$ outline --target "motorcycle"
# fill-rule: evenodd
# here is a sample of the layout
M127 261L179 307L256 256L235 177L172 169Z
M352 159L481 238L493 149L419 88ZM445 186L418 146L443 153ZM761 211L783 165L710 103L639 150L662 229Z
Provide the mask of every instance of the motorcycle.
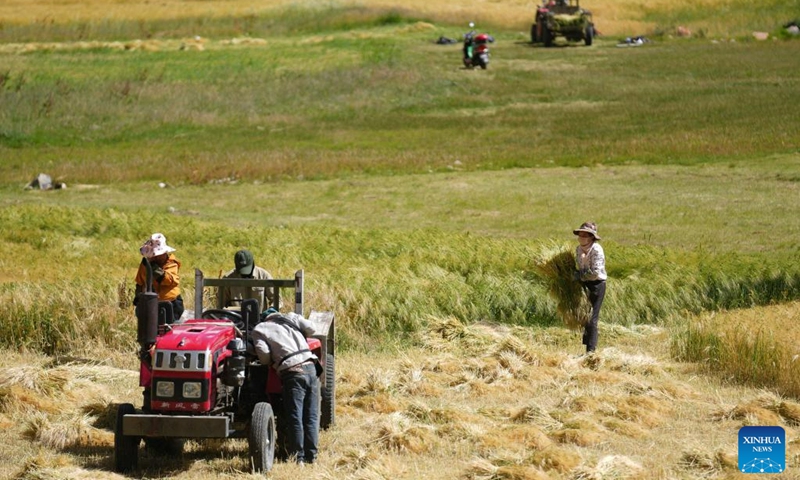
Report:
M482 69L486 69L489 63L489 50L488 43L493 43L495 38L485 33L478 33L474 30L464 34L463 57L463 62L466 68L470 69L478 65ZM470 28L474 28L474 23L469 23Z

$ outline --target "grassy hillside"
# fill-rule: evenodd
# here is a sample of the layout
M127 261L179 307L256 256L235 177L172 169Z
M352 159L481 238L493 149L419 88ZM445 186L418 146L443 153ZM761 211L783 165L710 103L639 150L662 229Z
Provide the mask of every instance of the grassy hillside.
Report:
M167 160L171 182L203 183L232 176L245 179L328 178L360 172L390 174L447 170L455 165L467 170L493 170L514 167L697 163L720 162L794 153L800 143L792 110L783 107L799 102L796 42L761 42L659 41L640 49L614 49L617 38L610 36L593 47L532 48L525 33L502 24L489 27L496 36L492 67L486 72L468 72L461 69L458 45L443 46L432 43L441 35L459 39L465 22L417 22L413 15L379 13L361 15L322 11L291 8L253 22L264 29L255 32L215 31L215 15L192 32L162 27L164 34L144 36L135 31L110 36L89 30L77 38L43 38L45 43L24 43L28 38L8 38L0 48L4 66L0 70L0 176L8 181L24 181L41 169L69 182L102 183L148 179L162 175ZM35 17L26 19L32 31L42 31ZM146 20L185 22L166 15ZM82 31L80 20L63 26ZM217 4L204 2L202 7L213 10Z
M613 40L591 48L532 48L514 34L499 32L492 67L486 72L466 72L460 67L459 46L437 46L431 42L440 35L458 36L460 29L410 28L393 26L366 29L363 37L347 32L317 37L304 36L272 39L264 46L211 45L204 51L179 51L180 41L165 45L161 51L127 51L108 48L3 55L0 122L1 175L8 181L22 182L41 170L71 183L103 183L168 177L171 183L201 183L229 177L265 181L290 178L327 178L361 172L373 174L438 171L454 168L481 170L525 167L726 162L795 152L800 143L792 110L783 107L800 102L795 42L656 45L638 49L613 49Z

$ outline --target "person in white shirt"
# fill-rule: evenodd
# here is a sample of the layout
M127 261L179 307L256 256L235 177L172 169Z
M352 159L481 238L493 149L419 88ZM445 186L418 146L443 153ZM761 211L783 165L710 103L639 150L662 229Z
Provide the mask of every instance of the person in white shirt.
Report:
M579 244L576 249L575 257L576 261L576 277L583 285L591 305L591 315L588 323L584 326L583 343L586 347L587 355L595 352L598 342L598 325L600 310L605 296L607 275L605 268L605 257L603 248L598 242L600 238L597 232L597 223L586 221L577 229L572 232L578 236Z

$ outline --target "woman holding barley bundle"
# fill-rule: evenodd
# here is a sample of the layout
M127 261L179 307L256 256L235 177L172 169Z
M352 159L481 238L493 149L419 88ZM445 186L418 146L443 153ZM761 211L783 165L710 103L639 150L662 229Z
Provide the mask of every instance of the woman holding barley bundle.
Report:
M576 277L582 284L591 305L591 316L584 327L583 340L587 353L593 353L596 349L598 341L598 320L605 293L607 276L605 268L605 257L603 249L598 242L600 238L597 233L597 225L593 222L585 222L577 229L573 230L574 234L578 236L578 245L575 253Z

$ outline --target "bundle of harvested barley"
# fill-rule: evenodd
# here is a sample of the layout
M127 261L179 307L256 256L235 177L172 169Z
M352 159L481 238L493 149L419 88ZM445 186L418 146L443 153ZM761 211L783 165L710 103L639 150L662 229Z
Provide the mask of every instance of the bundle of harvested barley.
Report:
M591 311L591 307L580 283L574 279L575 269L575 258L574 253L570 248L561 246L544 251L540 254L535 264L536 270L547 286L548 293L555 299L557 306L557 312L568 328L579 329L588 322Z

